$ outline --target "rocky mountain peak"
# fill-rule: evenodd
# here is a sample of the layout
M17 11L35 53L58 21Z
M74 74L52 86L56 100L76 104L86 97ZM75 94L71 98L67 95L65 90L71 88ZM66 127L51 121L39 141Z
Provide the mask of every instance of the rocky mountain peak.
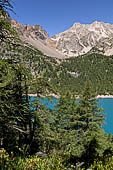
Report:
M83 55L87 53L100 53L106 55L113 55L113 24L112 24L96 21L90 24L86 24L74 23L71 28L65 31L55 35L51 38L45 30L39 25L35 25L31 26L27 24L23 25L22 25L15 20L11 20L13 26L19 33L23 41L29 43L37 48L43 52L44 52L44 54L56 57L64 58L67 57Z
M21 24L15 20L11 20L11 23L14 28L23 28L22 24Z
M32 26L27 24L23 25L19 23L15 20L11 20L12 26L19 32L22 37L23 35L25 39L26 35L27 37L31 37L35 39L40 39L45 40L49 38L49 36L47 32L39 25L34 25Z
M26 24L22 27L27 31L31 31L32 27L30 25Z
M19 34L22 41L26 44L30 44L41 51L46 55L47 55L58 58L64 58L64 55L56 51L56 45L53 40L49 37L48 33L39 25L37 24L38 25L34 25L32 26L27 24L23 25L19 23L15 20L11 20L11 25L12 23L13 28L15 28Z
M105 22L103 22L96 21L91 24L86 24L74 23L72 27L62 33L60 33L52 37L52 40L55 41L56 46L56 50L68 56L76 56L85 54L89 52L93 52L94 51L92 50L97 49L95 52L101 53L106 55L111 54L109 55L113 54L113 24L103 23Z
M81 25L81 24L77 22L78 23L74 23L72 27L74 28L82 26Z

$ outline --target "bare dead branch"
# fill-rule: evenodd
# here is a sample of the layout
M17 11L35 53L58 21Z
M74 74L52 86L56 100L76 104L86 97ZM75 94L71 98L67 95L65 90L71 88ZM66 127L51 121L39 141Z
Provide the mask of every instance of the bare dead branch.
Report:
M7 126L17 130L22 133L29 134L31 133L28 131L23 130L22 128L15 125L7 124L9 125L5 125Z

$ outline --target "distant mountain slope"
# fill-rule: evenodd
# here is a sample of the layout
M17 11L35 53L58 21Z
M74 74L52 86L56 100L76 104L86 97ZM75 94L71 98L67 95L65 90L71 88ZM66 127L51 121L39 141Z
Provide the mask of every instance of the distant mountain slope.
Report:
M54 88L58 93L65 93L66 91L70 91L78 95L82 92L85 85L86 81L90 80L91 81L95 91L99 94L113 94L113 56L106 56L99 54L89 54L81 56L68 58L69 59L58 59L44 55L41 51L37 50L35 47L31 46L28 44L20 44L19 46L15 46L11 48L10 49L7 45L4 50L3 48L0 52L0 60L5 59L16 64L20 61L25 67L25 64L28 69L30 74L31 73L34 77L34 78L39 75L42 75L49 80L49 82ZM29 88L29 93L36 93L36 92L33 86L30 90Z
M29 43L30 44L41 51L46 55L51 56L57 58L67 58L69 57L83 55L88 53L90 54L94 53L103 54L109 56L109 55L113 55L113 24L106 23L102 22L98 22L96 21L91 24L84 24L76 23L69 29L63 32L56 35L55 35L51 38L45 30L39 25L29 26L31 25L23 25L19 24L16 20L11 20L12 26L18 31L21 38L25 43Z
M69 29L65 31L54 36L53 36L52 40L53 40L56 46L56 50L61 53L68 56L77 56L82 55L88 53L98 53L106 55L112 55L113 53L113 24L106 23L102 22L98 22L96 21L91 24L84 24L76 23Z
M97 94L113 94L113 56L106 56L99 54L87 54L89 55L85 55L76 57L69 58L62 61L60 65L63 69L67 71L62 71L62 72L59 77L60 77L61 84L59 85L63 86L62 91L62 92L68 90L69 90L76 93L81 94L82 91L85 85L86 81L91 81L94 89Z
M92 48L87 51L87 54L76 57L71 57L66 59L64 56L60 55L56 57L53 55L50 56L43 54L43 50L47 50L48 54L48 49L52 49L51 54L54 51L57 44L55 39L60 40L60 36L69 36L69 30L65 31L65 34L61 33L52 40L47 33L47 32L42 29L39 25L33 26L25 25L23 26L14 20L11 20L12 24L14 28L18 31L22 41L17 41L15 40L12 46L7 43L3 43L0 49L0 60L3 59L7 60L16 64L20 62L28 68L34 77L40 74L44 74L42 75L49 80L50 84L54 86L54 90L55 88L60 93L62 93L69 90L76 94L81 94L82 91L87 80L91 81L97 94L113 94L113 56L107 56L100 54L96 53L104 53L103 49L98 49L104 47L104 50L110 49L112 52L112 33L113 25L101 23L96 23L98 22L93 23L93 26L89 25L82 25L83 29L80 30L82 24L75 24L75 26L78 25L78 30L77 35L82 36L80 34L87 35L89 29L95 30L96 28L96 33L92 33L91 39L87 37L81 39L85 46L87 45L92 45ZM30 89L30 93L35 93L34 88ZM102 33L102 37L99 31L101 25L101 31L106 34ZM75 27L70 29L75 33ZM76 43L73 43L73 48L76 48ZM105 25L106 27L106 33L105 31ZM39 50L43 48L41 51ZM72 40L73 42L73 35ZM103 31L102 30L103 27Z
M62 54L56 51L55 46L54 48L54 44L53 42L46 31L39 25L29 26L31 25L24 25L24 26L19 23L15 20L11 20L12 25L18 32L21 38L25 43L29 43L30 44L41 51L46 55L58 58L64 58L66 57Z

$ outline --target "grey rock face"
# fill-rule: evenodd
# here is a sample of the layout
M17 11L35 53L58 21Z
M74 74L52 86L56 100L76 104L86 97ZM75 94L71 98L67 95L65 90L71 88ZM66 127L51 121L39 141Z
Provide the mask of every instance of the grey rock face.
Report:
M11 20L13 27L19 32L21 36L25 36L28 37L26 38L31 37L35 39L45 40L50 38L48 34L40 25L36 25L32 26L28 25L27 24L23 26L24 25L19 24L16 20Z
M44 54L58 58L63 58L82 55L88 53L93 53L93 52L102 54L107 55L113 55L113 24L106 23L102 22L98 22L96 21L91 24L84 24L76 23L69 29L52 37L53 38L49 37L48 33L39 25L29 26L31 25L24 25L24 26L20 24L16 21L15 20L11 20L13 26L19 33L23 41L28 43L34 46L44 53Z
M56 51L55 45L53 40L51 40L51 39L46 31L39 25L29 26L31 25L24 25L24 26L19 23L15 20L11 20L12 25L18 32L20 36L22 41L25 43L31 44L33 46L38 49L46 55L51 56L57 58L62 58L66 57L62 54Z
M69 29L62 33L60 33L52 37L52 40L55 41L56 46L56 50L68 56L76 56L85 54L89 52L93 52L93 49L98 49L94 51L100 53L107 55L112 55L113 53L113 24L110 24L102 22L97 22L97 21L90 24L84 24L76 23Z

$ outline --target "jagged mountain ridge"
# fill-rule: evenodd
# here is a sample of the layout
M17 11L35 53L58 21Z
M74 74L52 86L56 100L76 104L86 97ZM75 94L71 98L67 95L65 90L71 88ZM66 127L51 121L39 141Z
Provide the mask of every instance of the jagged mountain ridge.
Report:
M75 56L83 55L87 53L98 53L106 55L113 55L113 24L106 23L102 22L98 22L96 21L91 24L85 24L75 23L72 27L65 31L61 33L55 35L51 38L45 30L39 25L29 26L31 25L24 25L24 26L20 24L15 20L11 20L13 26L19 33L23 41L28 43L32 45L41 51L46 55L47 55L58 58L64 58L68 57Z
M39 25L37 25L31 26L27 24L23 25L19 23L15 20L11 20L11 22L14 28L19 32L21 36L27 36L29 38L30 37L35 38L46 41L46 39L49 39L50 38L47 32Z
M52 37L52 39L56 45L56 50L68 56L77 56L82 55L88 53L95 53L93 52L100 53L106 55L112 55L113 53L113 24L106 23L102 22L98 22L96 21L91 24L84 24L76 23L69 29Z
M15 28L17 30L20 36L22 41L25 43L27 43L33 46L41 51L46 55L58 58L62 58L66 57L62 54L56 51L56 47L54 45L53 41L49 36L47 32L39 25L37 25L31 26L27 24L25 25L23 25L19 23L15 20L11 20L11 23L14 29Z

